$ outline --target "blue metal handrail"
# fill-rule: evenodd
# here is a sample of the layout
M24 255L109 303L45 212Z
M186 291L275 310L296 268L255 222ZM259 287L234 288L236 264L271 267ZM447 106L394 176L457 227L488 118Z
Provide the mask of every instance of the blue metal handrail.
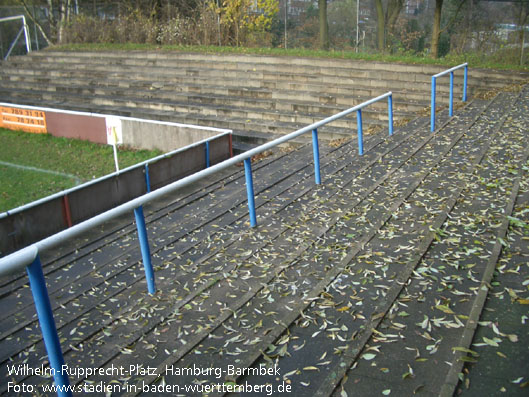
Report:
M251 226L255 227L257 223L254 200L253 181L251 169L251 158L256 155L278 146L310 131L313 135L315 178L316 185L321 183L317 132L318 128L348 115L356 111L358 119L359 153L363 155L361 116L361 109L383 99L388 98L389 125L389 134L393 135L392 93L389 92L291 133L264 144L193 174L120 205L24 248L0 259L0 276L19 271L25 266L30 279L30 285L37 309L37 313L54 378L55 384L67 390L69 383L68 377L62 375L61 368L64 362L59 340L56 329L50 302L39 256L39 252L61 245L65 240L73 238L95 227L124 214L134 212L137 226L149 293L155 294L154 272L150 259L150 253L142 205L207 177L238 163L244 162L248 202ZM58 395L70 396L72 392L64 392L59 391Z
M454 71L461 68L464 68L464 75L463 90L462 101L466 103L467 97L468 68L468 63L464 63L444 71L432 76L431 85L431 132L435 131L435 116L436 108L435 110L436 96L436 80L437 78L450 73L450 82L449 105L449 116L452 117L453 115L453 97L454 75Z

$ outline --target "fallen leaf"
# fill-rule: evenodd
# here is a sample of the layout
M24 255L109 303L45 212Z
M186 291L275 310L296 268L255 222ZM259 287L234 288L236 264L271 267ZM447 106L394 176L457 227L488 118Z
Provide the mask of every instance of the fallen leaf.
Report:
M364 359L368 361L369 361L375 358L376 356L376 354L369 353L365 353L362 357Z

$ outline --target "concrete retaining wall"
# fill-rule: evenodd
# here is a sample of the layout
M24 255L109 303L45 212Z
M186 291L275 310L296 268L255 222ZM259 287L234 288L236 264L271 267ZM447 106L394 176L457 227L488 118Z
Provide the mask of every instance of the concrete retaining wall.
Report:
M80 139L102 144L110 144L114 141L109 131L109 126L114 125L117 119L121 122L118 133L119 137L118 143L137 149L156 149L166 152L185 147L199 141L213 137L220 133L229 132L229 130L191 125L126 117L120 117L82 112L78 112L30 106L0 103L0 127L31 132L48 133L54 136L61 137ZM37 113L41 115L39 129L35 129L35 117Z

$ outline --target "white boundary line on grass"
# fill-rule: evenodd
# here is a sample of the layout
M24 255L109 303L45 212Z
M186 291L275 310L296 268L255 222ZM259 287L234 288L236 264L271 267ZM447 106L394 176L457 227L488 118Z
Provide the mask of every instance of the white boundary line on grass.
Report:
M2 161L0 161L0 165L25 170L44 173L50 174L63 177L69 178L74 180L76 185L80 184L82 182L81 179L74 175L55 171L28 166L13 163Z

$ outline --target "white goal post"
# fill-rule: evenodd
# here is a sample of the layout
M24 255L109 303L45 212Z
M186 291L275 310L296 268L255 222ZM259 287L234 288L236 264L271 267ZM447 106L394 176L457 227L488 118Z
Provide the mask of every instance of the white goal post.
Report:
M27 53L31 52L31 44L28 27L26 22L25 15L19 15L15 16L0 18L0 23L5 22L13 21L21 18L23 26L19 31L16 37L11 44L6 56L5 55L4 60L7 60L23 32L25 39Z

